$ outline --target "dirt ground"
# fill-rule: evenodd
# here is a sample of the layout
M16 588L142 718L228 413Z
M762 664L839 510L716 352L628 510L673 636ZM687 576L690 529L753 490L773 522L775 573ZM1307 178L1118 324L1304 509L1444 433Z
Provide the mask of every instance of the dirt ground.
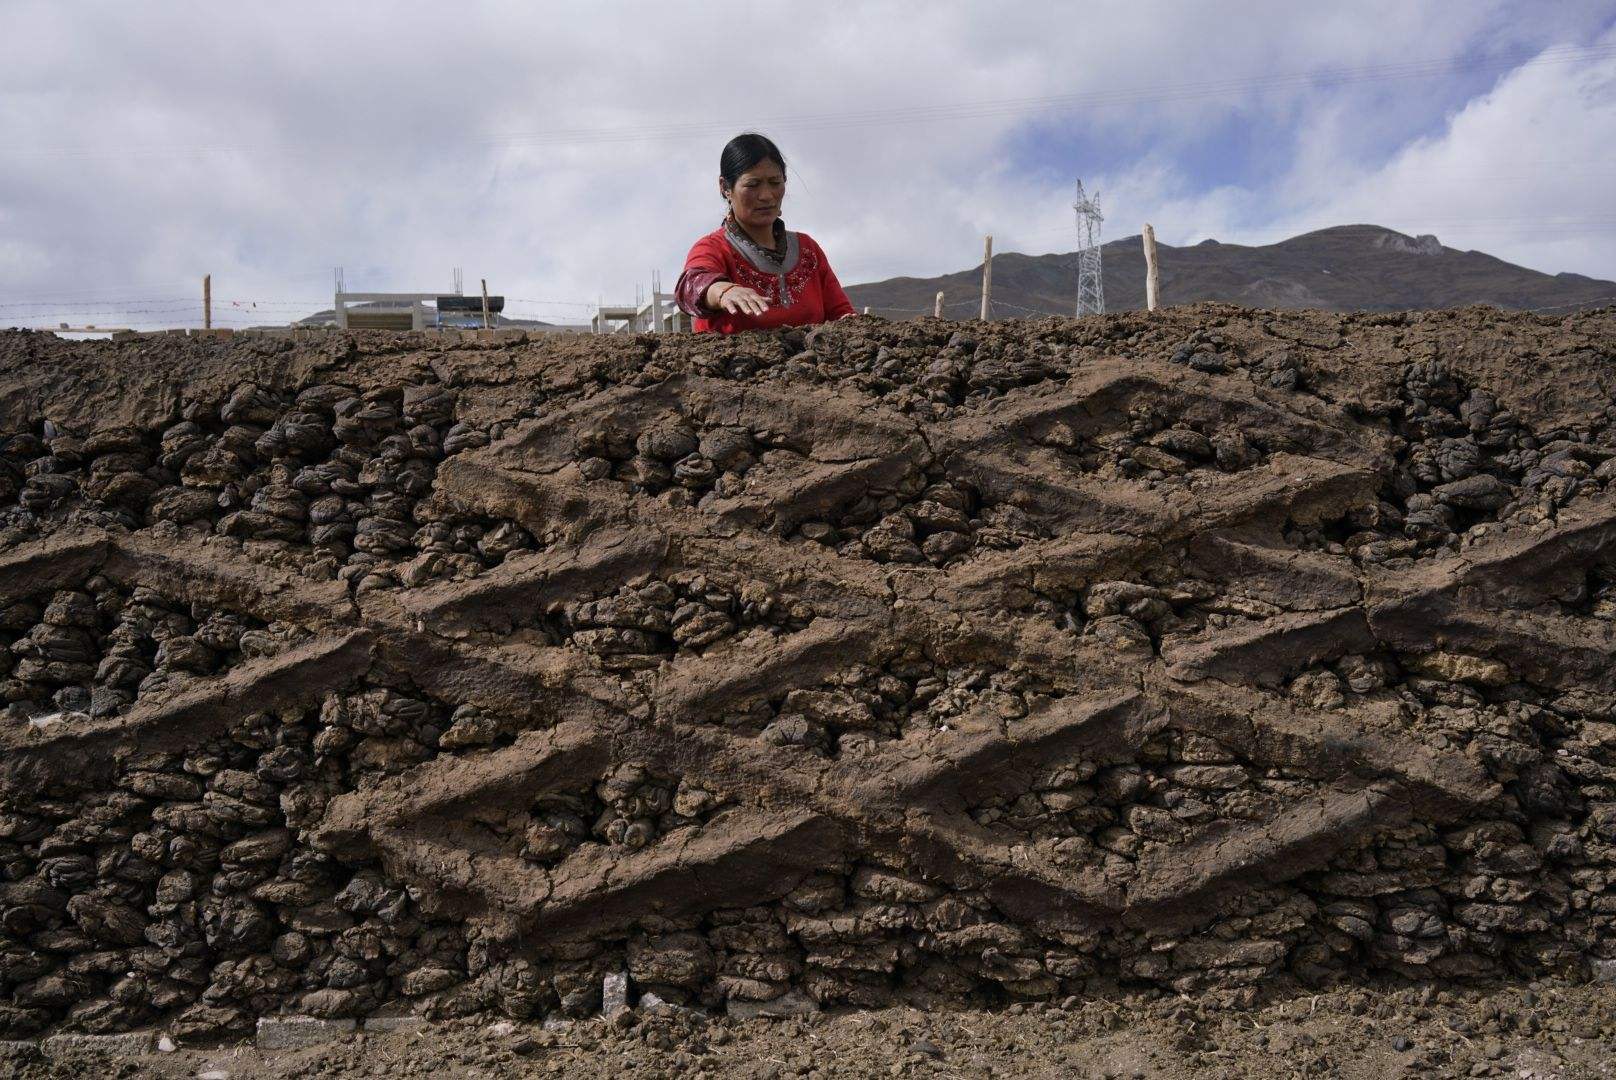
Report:
M1250 1010L1172 996L1027 1005L1000 1012L905 1008L814 1015L803 1019L735 1021L679 1011L640 1011L547 1027L530 1023L467 1021L426 1024L414 1032L347 1036L336 1042L279 1054L233 1043L118 1060L86 1053L47 1061L35 1051L14 1049L1 1061L18 1080L89 1076L263 1080L273 1077L502 1078L557 1076L621 1080L684 1077L1021 1077L1169 1080L1193 1077L1253 1078L1338 1077L1347 1080L1417 1077L1595 1078L1616 1074L1616 988L1534 984L1489 991L1359 988L1293 996Z

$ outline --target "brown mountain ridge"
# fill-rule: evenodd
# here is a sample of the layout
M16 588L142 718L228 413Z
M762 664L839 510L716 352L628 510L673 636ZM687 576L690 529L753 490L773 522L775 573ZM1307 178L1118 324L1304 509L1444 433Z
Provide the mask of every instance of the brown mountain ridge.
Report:
M1512 264L1485 253L1445 247L1432 235L1411 236L1376 225L1347 225L1309 232L1271 245L1249 246L1207 240L1186 248L1157 243L1163 305L1218 301L1259 308L1349 310L1437 309L1487 304L1506 309L1574 309L1616 302L1616 282L1567 273L1553 275ZM993 258L993 318L1074 313L1076 295L1075 253L1031 256L1009 251ZM931 313L935 294L943 290L949 318L973 315L980 296L981 264L969 269L932 278L900 277L848 287L854 305L894 319ZM1145 266L1138 234L1103 245L1103 284L1108 312L1144 308Z

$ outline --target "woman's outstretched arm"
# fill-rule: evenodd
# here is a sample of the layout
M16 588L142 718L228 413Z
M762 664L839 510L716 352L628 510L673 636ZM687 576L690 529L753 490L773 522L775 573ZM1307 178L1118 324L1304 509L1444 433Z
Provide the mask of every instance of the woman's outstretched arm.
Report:
M717 310L716 305L708 306L708 295L714 285L727 281L728 274L721 254L707 237L695 244L687 256L686 263L675 288L675 300L678 307L690 316L709 316Z

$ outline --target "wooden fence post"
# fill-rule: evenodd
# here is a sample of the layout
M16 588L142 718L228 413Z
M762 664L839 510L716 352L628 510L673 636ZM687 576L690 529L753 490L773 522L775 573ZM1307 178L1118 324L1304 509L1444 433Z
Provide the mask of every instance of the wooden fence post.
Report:
M943 318L944 302L944 291L938 291L935 296L933 316L939 318Z
M988 234L985 239L980 318L984 321L989 320L991 303L991 271L992 249L992 236Z
M490 328L490 317L487 284L485 279L481 279L482 309L483 327L485 330Z
M211 318L211 274L204 275L203 284L204 329L211 329L212 325Z
M1147 310L1156 311L1159 305L1159 279L1156 244L1153 227L1147 223L1142 229L1142 240L1147 271L1146 292Z

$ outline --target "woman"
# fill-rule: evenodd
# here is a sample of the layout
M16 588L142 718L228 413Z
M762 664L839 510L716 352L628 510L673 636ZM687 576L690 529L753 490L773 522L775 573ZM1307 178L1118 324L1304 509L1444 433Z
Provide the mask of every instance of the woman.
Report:
M693 317L695 331L724 333L826 322L854 315L854 310L821 249L807 234L787 231L779 214L787 180L783 156L772 141L758 133L739 134L726 145L721 155L719 189L730 208L721 226L693 245L675 290L678 306Z

